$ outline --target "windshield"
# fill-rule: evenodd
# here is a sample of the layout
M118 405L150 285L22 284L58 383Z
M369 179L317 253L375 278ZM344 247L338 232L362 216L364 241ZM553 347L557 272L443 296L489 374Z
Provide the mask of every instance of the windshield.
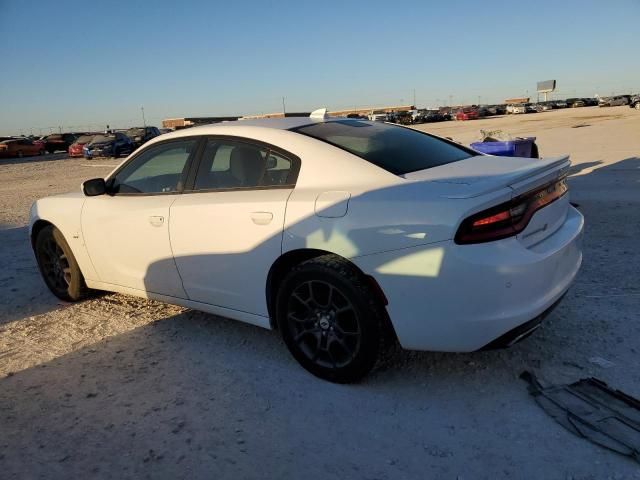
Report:
M314 124L296 128L292 130L336 146L360 157L396 175L400 175L449 163L472 157L475 153L461 146L453 144L416 130L382 123L377 123L354 120L341 120Z
M114 140L115 140L115 134L100 134L102 135L97 135L93 138L92 143L103 143L110 142Z

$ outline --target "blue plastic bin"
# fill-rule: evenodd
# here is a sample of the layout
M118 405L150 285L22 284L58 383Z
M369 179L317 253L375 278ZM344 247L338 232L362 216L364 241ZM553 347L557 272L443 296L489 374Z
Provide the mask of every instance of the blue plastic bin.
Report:
M487 154L499 156L520 157L530 158L535 157L533 148L536 138L537 137L528 137L526 138L518 138L510 141L498 142L475 142L470 145L473 150Z

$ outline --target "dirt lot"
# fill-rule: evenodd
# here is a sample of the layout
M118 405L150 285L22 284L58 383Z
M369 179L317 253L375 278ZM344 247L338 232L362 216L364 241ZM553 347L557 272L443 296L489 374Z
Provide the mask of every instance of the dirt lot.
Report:
M31 253L25 226L30 204L38 197L77 189L82 180L107 174L117 162L110 160L65 159L61 156L0 161L0 473L1 478L449 478L640 479L640 464L597 447L566 432L537 407L517 375L531 369L548 382L569 382L592 375L640 398L640 302L638 238L640 231L640 113L625 107L576 109L473 121L423 125L418 128L468 143L478 138L480 129L503 129L513 134L536 136L543 156L571 153L574 163L570 184L572 197L586 217L584 265L575 285L561 305L532 337L508 350L462 354L398 352L361 385L337 386L313 378L294 363L276 333L185 309L110 293L76 305L61 304L44 288ZM612 363L606 369L591 360L596 356Z

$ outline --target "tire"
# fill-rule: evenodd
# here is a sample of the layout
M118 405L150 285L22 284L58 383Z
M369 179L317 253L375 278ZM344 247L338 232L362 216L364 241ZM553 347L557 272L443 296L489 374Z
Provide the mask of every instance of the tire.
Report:
M635 105L635 109L638 110L640 110L640 102L637 102Z
M54 295L63 300L71 302L82 300L88 293L84 278L69 246L62 234L55 226L48 225L39 232L35 243L35 253L39 269L46 284Z
M119 150L118 149L114 147L113 154L112 153L112 158L119 158L120 154Z
M531 153L531 158L540 158L539 151L537 144L534 142L532 146Z
M17 153L17 157L19 158L23 158L24 156L22 151L18 151Z
M385 330L383 322L386 317L384 307L377 302L366 278L349 262L335 255L325 255L304 262L294 268L284 279L279 289L276 301L276 319L284 341L292 355L304 368L317 377L336 383L351 383L359 381L372 370L384 348Z

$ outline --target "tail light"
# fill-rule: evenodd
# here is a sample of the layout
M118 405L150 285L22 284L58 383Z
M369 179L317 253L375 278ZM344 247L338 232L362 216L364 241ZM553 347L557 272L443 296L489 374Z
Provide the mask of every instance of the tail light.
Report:
M482 243L501 239L517 235L525 229L535 212L560 198L567 192L568 188L565 176L544 186L521 195L509 201L473 215L464 220L460 226L454 239L457 244L467 244Z

